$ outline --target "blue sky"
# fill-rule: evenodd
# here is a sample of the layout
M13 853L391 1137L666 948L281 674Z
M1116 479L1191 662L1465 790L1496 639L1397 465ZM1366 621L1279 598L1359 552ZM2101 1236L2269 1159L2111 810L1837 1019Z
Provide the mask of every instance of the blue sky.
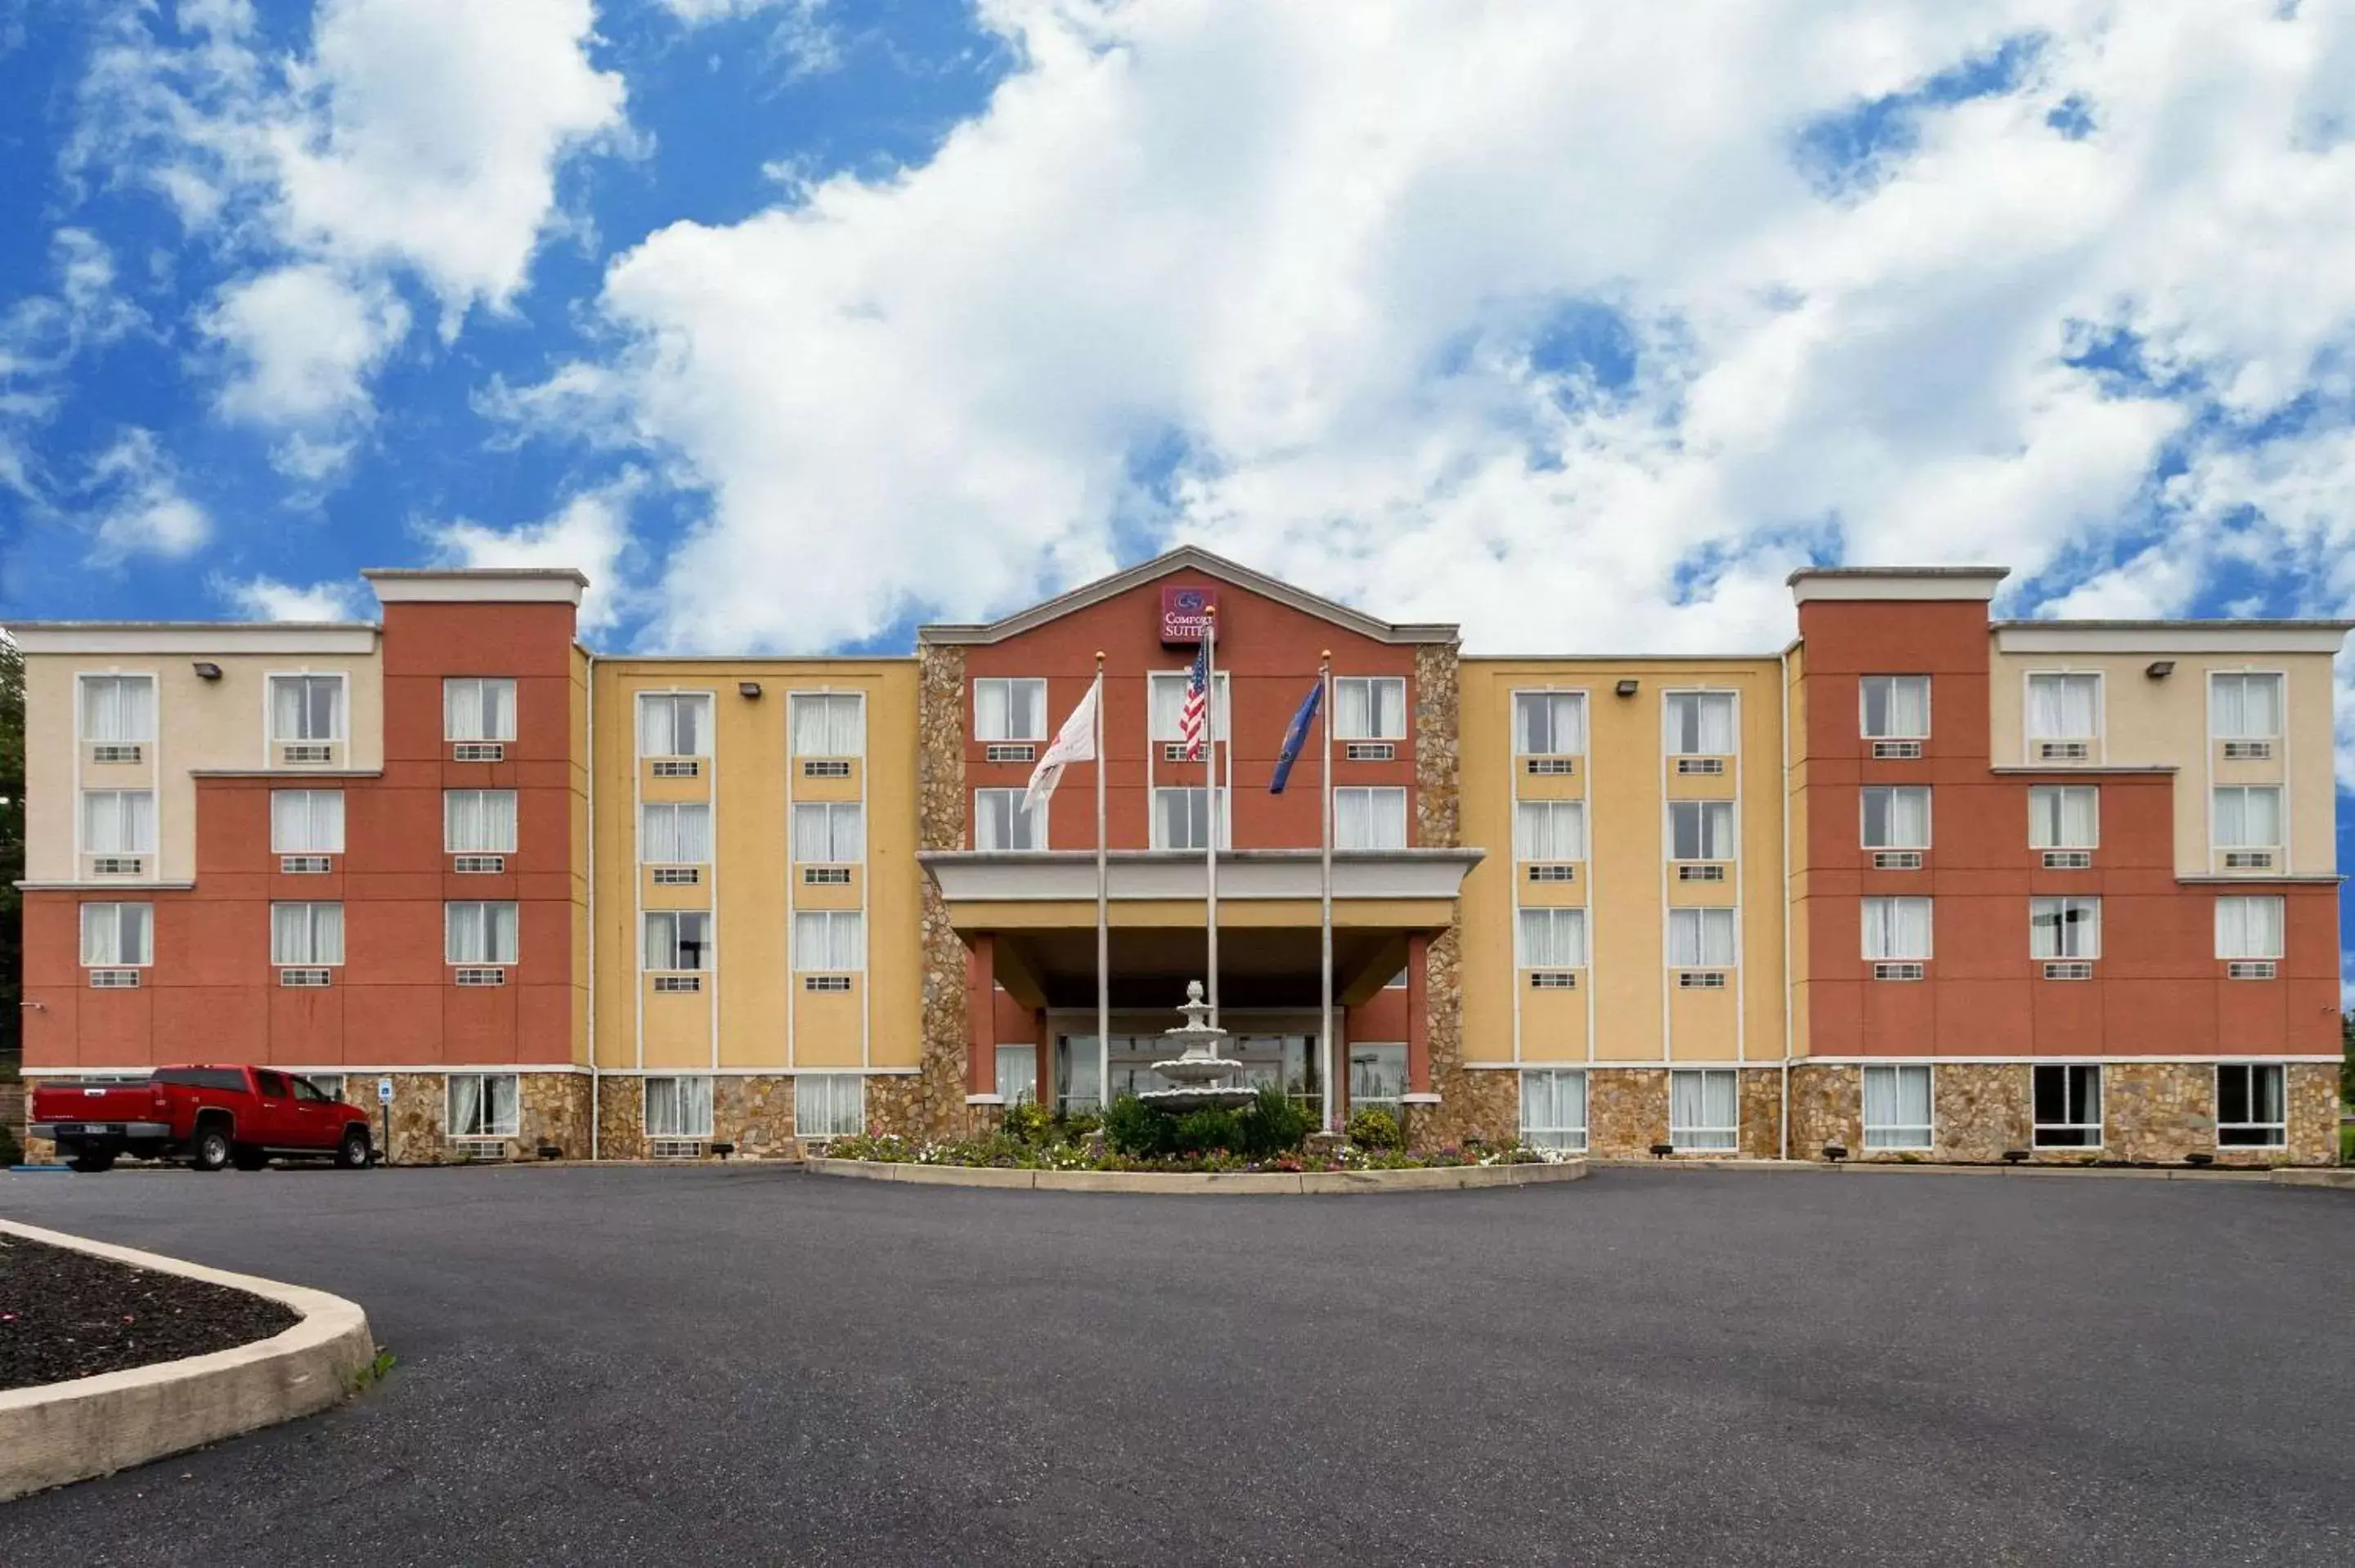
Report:
M1783 574L1803 561L1998 562L2015 568L2000 613L2322 615L2355 610L2355 16L2350 7L2182 0L1756 0L1756 4L1176 0L163 0L0 4L0 618L365 614L352 574L362 565L567 561L597 577L591 638L609 647L897 648L918 619L988 615L1188 538L1387 615L1461 620L1475 649L1775 647L1791 627Z

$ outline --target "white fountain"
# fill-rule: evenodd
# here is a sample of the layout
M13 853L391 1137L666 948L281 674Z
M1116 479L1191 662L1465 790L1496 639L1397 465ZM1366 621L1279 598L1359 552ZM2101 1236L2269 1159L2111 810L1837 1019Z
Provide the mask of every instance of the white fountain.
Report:
M1201 1108L1231 1108L1251 1104L1258 1096L1251 1086L1222 1086L1219 1080L1232 1078L1243 1071L1243 1063L1220 1055L1220 1044L1229 1038L1227 1033L1205 1022L1210 1007L1204 1000L1204 985L1198 980L1188 983L1186 1002L1178 1010L1187 1018L1184 1025L1166 1031L1165 1037L1180 1049L1177 1058L1152 1063L1154 1072L1177 1086L1140 1092L1138 1099L1156 1110L1177 1115Z

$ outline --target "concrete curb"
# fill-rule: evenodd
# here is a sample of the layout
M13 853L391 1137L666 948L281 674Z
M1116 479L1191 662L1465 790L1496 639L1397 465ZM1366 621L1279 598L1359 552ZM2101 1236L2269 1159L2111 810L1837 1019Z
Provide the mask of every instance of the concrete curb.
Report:
M1410 1191L1454 1191L1523 1186L1580 1180L1589 1173L1586 1161L1322 1172L1140 1172L1013 1169L814 1159L805 1163L810 1173L834 1177L937 1185L1062 1192L1206 1195L1337 1194Z
M362 1308L336 1296L0 1219L0 1232L147 1268L240 1289L282 1303L302 1315L302 1320L272 1338L220 1351L53 1384L0 1392L0 1500L124 1468L327 1408L349 1395L374 1359L375 1346Z
M1889 1160L1841 1161L1684 1159L1659 1160L1623 1157L1591 1157L1591 1163L1603 1168L1639 1170L1678 1170L1753 1172L1803 1172L1823 1174L1921 1174L1959 1176L2153 1180L2355 1188L2355 1169L2243 1167L2240 1168L2152 1168L2076 1166L2054 1163L1968 1164Z
M2355 1169L2280 1169L2270 1173L2269 1180L2276 1184L2355 1191Z

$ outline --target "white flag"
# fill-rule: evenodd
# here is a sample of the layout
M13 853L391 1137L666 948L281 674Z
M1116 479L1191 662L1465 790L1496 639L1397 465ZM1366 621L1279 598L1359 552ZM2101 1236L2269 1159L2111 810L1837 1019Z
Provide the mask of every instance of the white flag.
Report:
M1101 685L1101 675L1072 711L1037 765L1029 779L1024 803L1026 811L1046 806L1057 787L1065 763L1095 759L1096 715Z

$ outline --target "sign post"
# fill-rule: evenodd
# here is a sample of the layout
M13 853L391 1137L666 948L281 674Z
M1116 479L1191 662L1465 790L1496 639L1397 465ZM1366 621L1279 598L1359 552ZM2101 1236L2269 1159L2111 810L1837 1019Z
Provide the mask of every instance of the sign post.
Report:
M389 1076L380 1076L378 1082L378 1097L381 1111L384 1130L380 1145L379 1162L389 1163L391 1159L391 1138L389 1123L389 1108L393 1099L394 1090L393 1080Z

